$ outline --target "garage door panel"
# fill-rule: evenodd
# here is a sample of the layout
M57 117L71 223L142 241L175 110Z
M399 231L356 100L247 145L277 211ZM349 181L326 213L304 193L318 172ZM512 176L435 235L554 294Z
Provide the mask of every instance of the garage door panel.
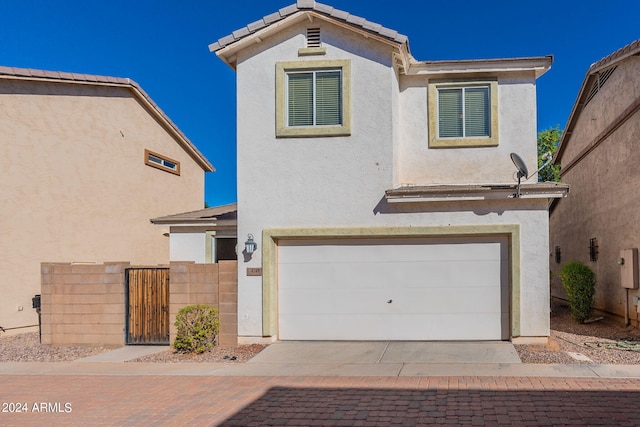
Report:
M492 285L500 281L499 261L474 261L465 262L465 268L461 268L460 261L436 262L432 261L388 263L384 262L349 263L345 262L327 264L313 263L281 263L279 270L279 289L297 288L305 288L338 289L345 286L344 282L349 281L346 286L355 288L368 287L384 288L403 287L441 287L449 283L463 283L468 287L475 286L482 287Z
M292 289L282 293L280 297L280 315L301 314L324 316L329 316L333 314L364 314L368 313L384 315L389 314L418 314L426 312L433 313L459 313L464 315L471 312L481 313L501 313L501 307L500 300L496 299L491 288L469 288L401 289L391 291L378 289L346 289L327 292L321 289L308 290Z
M424 260L439 261L454 260L458 261L475 260L494 260L499 261L501 257L501 250L499 242L484 242L470 243L460 239L460 243L437 243L443 241L430 239L413 239L410 244L406 240L390 239L367 239L367 245L359 242L336 240L324 240L320 241L300 240L279 243L279 255L289 263L307 262L324 263L357 262L368 262L377 259L389 262L418 261ZM354 252L353 247L358 247Z
M509 311L508 294L508 246L506 238L465 238L374 239L282 241L278 243L278 315L279 339L357 340L362 339L399 340L497 340L508 338Z
M473 323L468 323L465 318L454 314L439 315L433 314L423 314L419 315L397 315L391 316L369 315L340 315L319 319L314 316L301 315L288 317L286 321L280 323L279 335L291 340L389 340L391 336L395 340L443 340L468 340L471 335L478 340L493 340L500 339L501 331L499 326L500 316L492 314L481 314L476 316ZM322 322L322 328L317 328L318 321ZM312 336L308 331L315 331Z

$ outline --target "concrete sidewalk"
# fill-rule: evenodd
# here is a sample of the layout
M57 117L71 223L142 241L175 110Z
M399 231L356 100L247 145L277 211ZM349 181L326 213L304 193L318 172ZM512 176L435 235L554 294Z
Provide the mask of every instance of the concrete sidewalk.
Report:
M141 375L212 376L327 376L398 377L470 376L487 377L537 377L640 378L640 365L556 364L522 364L512 344L508 342L275 342L246 363L143 363L130 361L141 356L167 350L166 346L130 346L70 362L0 362L0 375L114 375L118 376Z
M123 376L191 376L246 377L250 376L263 377L347 377L351 376L368 377L541 377L608 378L640 378L640 365L555 364L535 364L449 363L349 363L343 364L333 363L161 363L117 362L79 362L6 362L0 363L0 375L48 375Z

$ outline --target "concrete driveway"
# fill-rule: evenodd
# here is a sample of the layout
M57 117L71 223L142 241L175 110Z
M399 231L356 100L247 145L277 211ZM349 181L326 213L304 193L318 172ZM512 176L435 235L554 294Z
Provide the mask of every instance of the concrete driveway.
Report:
M512 364L521 362L513 345L509 342L503 341L461 342L436 342L364 341L360 342L314 341L281 341L272 344L247 363L266 364L281 364L285 363L306 364L401 364L448 364L452 363L463 364Z

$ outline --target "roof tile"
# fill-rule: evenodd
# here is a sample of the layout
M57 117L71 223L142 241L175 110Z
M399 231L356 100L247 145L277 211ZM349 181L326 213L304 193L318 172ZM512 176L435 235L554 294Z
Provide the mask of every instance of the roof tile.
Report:
M92 75L85 75L86 80L92 82L99 82L99 80L98 76Z
M380 33L380 29L384 28L379 24L373 23L369 21L365 21L363 25L363 28L374 32Z
M59 78L65 80L73 80L73 76L71 73L67 72L59 72Z
M269 25L280 20L282 17L279 12L274 12L276 13L273 13L264 17L263 19L266 25Z
M316 4L315 10L321 13L325 13L326 14L331 15L334 9L334 8L328 5L322 4L323 3L320 3Z
M226 205L218 206L199 210L181 213L151 219L151 222L155 224L176 224L183 223L188 224L209 223L221 219L228 219L232 220L237 218L237 203L234 203Z
M57 79L61 78L60 77L60 74L57 72L53 71L43 70L46 78Z
M232 33L234 38L237 39L239 39L245 36L250 34L252 32L246 27L244 27L240 29L235 31Z
M349 15L346 20L349 24L350 23L360 26L363 26L366 21L364 18L352 15Z
M266 27L266 24L263 19L261 19L259 20L254 22L247 25L247 28L250 30L248 31L254 32Z
M233 36L233 34L230 34L218 40L218 43L223 46L225 46L235 41L235 39Z
M13 73L15 76L26 77L31 77L31 74L29 69L19 68L13 68Z
M621 48L609 55L601 59L590 66L589 71L599 68L607 64L612 62L630 52L634 50L640 50L640 39L639 39Z
M313 0L298 0L296 5L298 9L314 9L315 7L315 1Z
M395 40L398 35L398 32L390 29L383 27L379 30L380 35L384 36L385 37L390 38Z
M299 10L297 6L294 4L295 5L290 5L286 7L279 10L279 13L282 18L286 17L292 14L297 12Z
M31 76L36 77L45 77L45 75L44 71L35 69L30 69Z
M290 5L262 18L261 20L256 21L209 45L209 50L213 52L220 50L229 45L261 29L302 10L311 10L346 22L390 39L398 43L406 43L408 38L394 30L386 28L379 24L368 21L361 17L351 15L347 12L335 9L330 6L310 0L297 0L297 3Z
M349 16L349 14L348 12L336 9L333 9L332 13L331 11L331 16L336 18L341 19L346 21Z

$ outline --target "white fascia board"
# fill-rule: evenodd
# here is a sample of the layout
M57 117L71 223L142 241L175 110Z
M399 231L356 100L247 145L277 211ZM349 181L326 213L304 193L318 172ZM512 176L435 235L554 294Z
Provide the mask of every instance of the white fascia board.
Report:
M307 19L306 16L309 12L304 13L297 13L265 27L256 32L251 34L231 43L227 46L215 52L217 56L234 69L235 69L235 64L236 54L240 51L254 44L261 43L263 39L270 36L270 34L281 30Z
M479 60L432 61L416 62L411 62L407 75L431 75L454 74L491 73L524 72L534 72L537 78L549 70L553 61L551 56L544 57L495 59Z
M311 11L304 11L293 14L279 21L269 25L254 33L244 37L215 52L217 56L230 66L235 70L235 63L238 52L254 44L259 43L274 33L298 23L307 20L320 19L359 34L366 38L374 39L398 49L408 65L409 59L407 48L402 48L400 43L358 28L351 24L339 21ZM212 50L213 43L208 47Z
M516 187L507 187L509 188L488 190L458 192L454 191L448 192L440 192L436 193L422 192L406 194L388 194L384 196L389 203L433 202L470 201L502 200L515 198ZM564 198L567 194L566 188L560 188L556 190L534 191L525 188L521 188L520 193L520 198L527 199L545 199Z
M203 222L199 223L198 222L194 222L190 223L187 222L183 223L166 223L154 224L157 225L161 226L180 227L213 227L220 226L220 223L216 222L207 223Z

